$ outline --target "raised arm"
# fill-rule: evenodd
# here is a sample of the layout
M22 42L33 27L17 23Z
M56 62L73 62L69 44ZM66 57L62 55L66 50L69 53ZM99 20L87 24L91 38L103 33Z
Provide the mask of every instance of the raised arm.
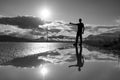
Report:
M68 24L75 25L79 25L76 23L71 23L71 22Z

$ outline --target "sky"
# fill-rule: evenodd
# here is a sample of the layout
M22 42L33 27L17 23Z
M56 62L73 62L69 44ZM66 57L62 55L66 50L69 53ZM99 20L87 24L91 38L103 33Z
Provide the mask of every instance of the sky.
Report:
M119 23L120 16L120 12L119 7L120 7L119 3L120 1L118 0L0 0L0 15L3 16L10 16L25 15L29 15L36 16L40 15L37 13L42 9L46 7L50 10L52 14L50 20L60 20L68 22L78 22L78 19L81 18L82 18L84 23L86 24L97 25L113 25L117 24L118 21Z

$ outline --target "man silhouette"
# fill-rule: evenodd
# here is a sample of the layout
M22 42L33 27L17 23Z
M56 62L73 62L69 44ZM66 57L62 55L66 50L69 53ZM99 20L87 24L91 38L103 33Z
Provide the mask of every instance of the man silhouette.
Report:
M84 30L85 28L83 22L82 24L82 19L80 17L79 22L79 23L74 24L76 23L71 23L70 21L70 24L75 25L77 25L78 28L77 28L76 41L74 44L75 45L77 45L79 36L80 38L80 45L82 45L82 34L84 34Z

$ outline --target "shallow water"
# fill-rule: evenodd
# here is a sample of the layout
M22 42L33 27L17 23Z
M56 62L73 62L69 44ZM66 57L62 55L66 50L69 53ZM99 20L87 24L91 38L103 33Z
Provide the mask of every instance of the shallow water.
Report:
M68 66L72 64L76 64L76 59L75 50L74 46L70 43L0 43L0 65L1 63L0 70L0 80L119 80L120 78L119 73L120 75L120 70L119 59L119 55L114 55L114 53L111 53L100 50L94 50L94 48L92 48L92 50L85 48L83 44L83 51L82 53L85 59L85 62L83 67L82 67L80 73L77 68L78 67L69 68ZM44 75L41 72L41 70L44 66L48 71L48 73Z

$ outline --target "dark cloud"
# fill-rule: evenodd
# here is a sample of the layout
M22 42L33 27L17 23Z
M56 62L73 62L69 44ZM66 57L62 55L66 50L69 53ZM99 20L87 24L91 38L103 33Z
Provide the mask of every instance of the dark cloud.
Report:
M39 25L43 25L44 24L44 20L43 22L40 18L31 16L18 16L16 17L1 17L0 20L0 24L4 24L7 25L5 24L10 25L14 25L20 27L18 28L27 29L33 29L38 28Z

